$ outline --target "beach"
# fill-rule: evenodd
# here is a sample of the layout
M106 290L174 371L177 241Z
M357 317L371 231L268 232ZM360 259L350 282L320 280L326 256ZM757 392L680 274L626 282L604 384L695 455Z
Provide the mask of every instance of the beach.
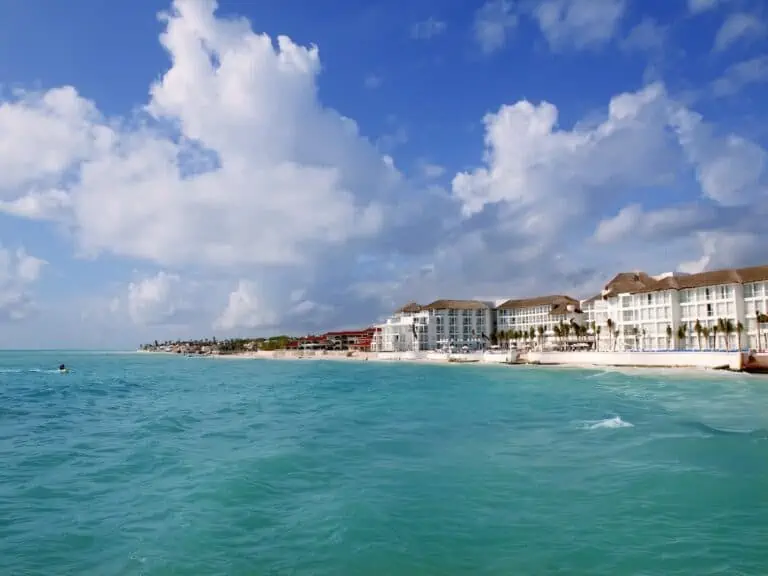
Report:
M455 354L433 352L306 351L286 350L270 351L252 351L233 354L213 354L207 357L222 359L250 359L296 361L317 360L358 362L442 364L478 366L492 364L558 366L590 369L595 368L617 368L701 371L751 371L747 365L749 356L745 353L735 352L695 352L667 351L647 352L643 351L621 352L549 352L525 351L519 354L513 352L511 357L499 352L491 353L478 352ZM757 360L764 366L768 366L768 354L756 354Z

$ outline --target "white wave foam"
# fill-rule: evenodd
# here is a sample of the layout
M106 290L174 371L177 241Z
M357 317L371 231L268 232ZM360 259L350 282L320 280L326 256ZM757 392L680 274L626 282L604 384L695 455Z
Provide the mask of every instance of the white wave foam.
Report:
M589 422L587 427L590 429L601 429L605 428L610 429L634 427L632 423L622 420L620 416L616 416L605 420Z
M52 374L61 372L57 369L44 369L34 368L30 369L8 368L0 368L0 373L5 374L14 374L31 373L35 373Z

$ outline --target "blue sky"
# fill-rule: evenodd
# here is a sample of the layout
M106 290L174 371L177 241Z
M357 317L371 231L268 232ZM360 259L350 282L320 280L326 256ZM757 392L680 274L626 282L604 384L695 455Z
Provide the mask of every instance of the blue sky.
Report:
M768 11L756 0L666 0L394 1L351 4L339 1L160 1L55 3L31 0L0 5L0 346L125 347L152 338L316 330L371 323L404 301L451 297L499 298L557 292L587 297L619 269L686 270L763 263L768 182L766 115L768 87Z

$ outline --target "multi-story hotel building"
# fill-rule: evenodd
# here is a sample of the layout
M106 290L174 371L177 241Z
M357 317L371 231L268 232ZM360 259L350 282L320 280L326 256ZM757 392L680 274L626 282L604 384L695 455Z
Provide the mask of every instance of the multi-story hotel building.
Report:
M556 327L563 324L589 326L591 339L599 350L625 350L630 349L663 350L678 348L691 350L736 348L740 341L742 348L765 349L768 343L768 266L722 270L694 274L668 273L652 276L644 272L621 272L610 280L599 294L580 302L569 296L559 295L505 301L496 306L489 302L474 300L438 300L424 306L414 303L404 306L383 324L377 326L371 349L378 351L458 350L479 348L495 335L536 331L536 345L546 347L557 343Z
M641 271L620 273L607 284L600 294L581 303L587 322L594 326L599 348L622 350L628 349L665 350L670 348L697 349L735 349L740 341L741 347L760 348L758 340L758 318L768 310L768 266L720 270L693 274L668 273L653 277ZM724 333L724 326L730 327L731 333Z
M564 295L552 295L533 298L507 300L496 308L498 333L517 331L527 334L533 329L538 340L540 332L544 331L542 344L553 339L556 335L554 327L564 324L583 324L584 320L579 301Z
M438 300L423 306L415 303L411 303L401 308L383 324L378 325L372 348L375 351L417 351L443 349L476 349L483 346L495 329L495 310L492 303L475 300Z

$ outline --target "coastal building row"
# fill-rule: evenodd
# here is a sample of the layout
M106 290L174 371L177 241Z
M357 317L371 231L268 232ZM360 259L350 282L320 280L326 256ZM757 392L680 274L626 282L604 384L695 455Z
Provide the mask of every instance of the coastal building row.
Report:
M474 350L498 341L504 346L513 339L516 345L542 349L558 347L587 347L600 350L658 350L683 349L687 350L768 349L768 265L748 268L720 270L695 274L669 273L652 276L640 271L619 273L606 284L599 294L581 301L563 294L494 302L474 300L439 300L423 306L416 303L406 304L373 330L370 348L375 351Z

